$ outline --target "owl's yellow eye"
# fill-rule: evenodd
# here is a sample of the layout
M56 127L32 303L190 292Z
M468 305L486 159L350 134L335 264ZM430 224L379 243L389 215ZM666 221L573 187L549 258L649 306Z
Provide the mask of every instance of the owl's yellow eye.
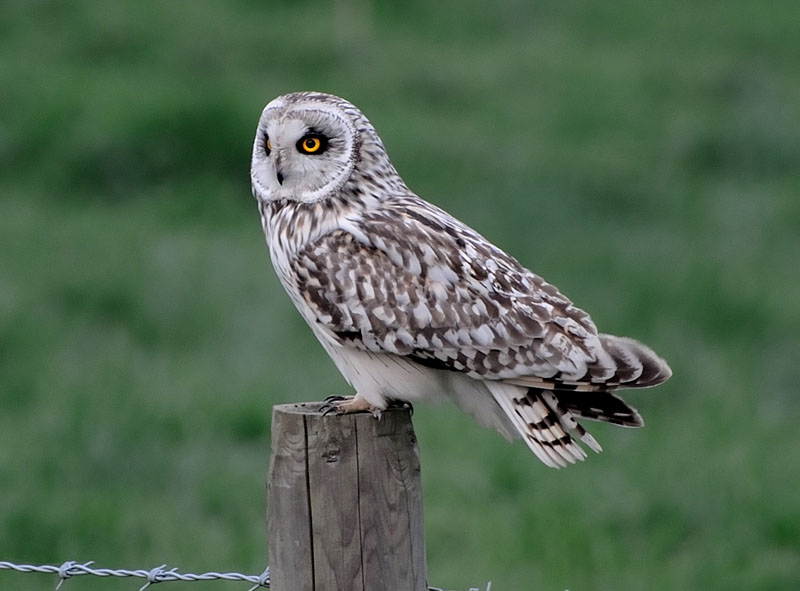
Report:
M302 143L302 148L305 152L309 153L313 153L318 151L321 146L321 142L319 138L315 137L309 137L304 139Z
M325 136L316 134L309 134L300 139L297 143L297 148L301 153L308 154L319 154L325 151L327 147L327 139Z
M268 151L271 150L271 143L269 139L268 138L266 145Z

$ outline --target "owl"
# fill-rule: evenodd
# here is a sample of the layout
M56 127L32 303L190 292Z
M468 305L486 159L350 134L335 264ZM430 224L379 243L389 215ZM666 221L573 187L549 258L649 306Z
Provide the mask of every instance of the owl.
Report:
M356 395L335 403L337 412L380 411L397 402L450 400L484 426L495 429L509 440L521 438L543 463L556 469L586 458L584 446L598 453L602 448L578 420L587 419L631 427L643 426L641 415L616 394L617 389L656 386L671 377L669 365L645 345L632 339L598 332L591 318L551 285L467 225L413 193L394 168L375 129L357 107L342 98L316 91L282 95L265 106L258 123L251 160L251 180L272 262L282 286Z

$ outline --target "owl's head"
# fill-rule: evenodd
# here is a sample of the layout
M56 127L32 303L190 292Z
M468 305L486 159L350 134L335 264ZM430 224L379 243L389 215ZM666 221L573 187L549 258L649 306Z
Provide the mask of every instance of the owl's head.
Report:
M305 202L314 202L324 199L338 191L354 174L358 167L368 161L370 167L380 163L383 169L394 171L386 156L381 142L368 120L355 106L341 98L318 92L302 92L283 95L273 100L265 107L260 118L253 148L251 167L251 179L254 196L263 201L286 199Z

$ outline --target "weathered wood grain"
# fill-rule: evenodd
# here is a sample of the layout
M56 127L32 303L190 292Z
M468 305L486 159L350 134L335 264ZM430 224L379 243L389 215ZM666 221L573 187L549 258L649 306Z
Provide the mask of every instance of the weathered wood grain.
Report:
M307 472L307 439L303 414L280 412L277 408L273 410L271 457L267 488L267 508L270 574L272 582L280 582L273 588L285 591L314 591L313 550L310 528L310 515Z
M354 415L346 415L333 419L316 415L304 415L308 430L310 499L312 516L312 533L315 545L314 562L316 589L361 589L363 584L361 559L360 520L358 502L358 463L355 419Z
M321 416L318 404L277 405L273 410L272 455L268 487L268 506L271 588L276 591L421 591L427 590L419 456L409 410L390 409L378 420L366 413Z

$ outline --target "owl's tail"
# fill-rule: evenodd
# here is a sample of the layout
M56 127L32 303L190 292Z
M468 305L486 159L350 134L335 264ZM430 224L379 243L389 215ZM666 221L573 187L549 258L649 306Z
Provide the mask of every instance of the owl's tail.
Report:
M645 345L632 339L600 333L599 338L602 348L598 351L597 361L587 367L586 374L576 379L568 380L563 377L543 378L533 375L516 377L502 381L482 380L494 400L487 397L473 398L482 401L480 406L459 403L462 408L477 417L482 424L495 428L506 437L521 437L537 457L548 466L558 468L586 459L587 453L579 443L598 453L603 450L593 436L578 422L578 418L607 422L626 427L640 427L644 424L640 413L614 393L615 389L649 387L665 382L672 373L667 363Z
M578 442L581 442L596 453L602 452L602 448L593 436L578 422L577 417L608 422L629 427L643 426L642 418L637 411L611 392L580 392L529 388L501 382L488 382L487 385L494 398L519 435L538 458L549 467L558 468L584 460L588 455Z

